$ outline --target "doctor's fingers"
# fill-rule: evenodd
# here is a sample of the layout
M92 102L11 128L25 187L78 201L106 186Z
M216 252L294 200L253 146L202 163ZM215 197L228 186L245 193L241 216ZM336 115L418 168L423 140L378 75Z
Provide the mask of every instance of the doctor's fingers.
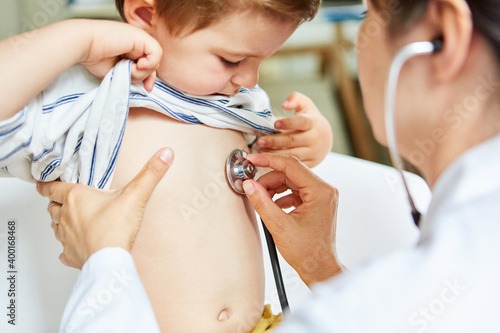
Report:
M266 189L272 188L270 189L276 188L281 185L287 185L293 190L298 190L305 193L304 190L319 191L327 184L323 181L306 166L293 156L284 156L269 154L248 154L248 160L258 167L269 167L277 171L282 173L281 177L275 174L267 174L259 178L259 183L263 185Z
M303 202L299 195L297 193L293 192L291 193L279 198L279 199L275 200L275 204L277 204L280 208L284 209L288 209L294 207L296 208L300 206Z
M288 219L288 215L274 202L268 192L257 182L251 179L250 179L243 182L243 186L245 193L251 204L268 228L272 235L279 234Z
M271 198L276 194L280 194L288 190L296 191L299 189L293 182L289 180L283 172L276 171L272 171L260 177L257 181L260 184L267 190Z
M259 184L264 176L265 177L263 182L266 186L263 186L267 191L271 199L273 199L275 204L279 206L280 208L285 209L292 207L297 207L302 204L302 200L298 191L291 189L297 187L292 184L286 184L286 178L282 172L272 171L258 179ZM276 199L274 199L274 195L278 195ZM266 181L266 178L269 178L269 182ZM270 183L274 183L271 187ZM288 191L288 193L284 193Z
M285 156L266 153L260 154L250 154L246 157L251 163L258 167L268 167L279 172L281 172L295 184L299 187L310 185L309 184L314 176L310 170L294 156Z

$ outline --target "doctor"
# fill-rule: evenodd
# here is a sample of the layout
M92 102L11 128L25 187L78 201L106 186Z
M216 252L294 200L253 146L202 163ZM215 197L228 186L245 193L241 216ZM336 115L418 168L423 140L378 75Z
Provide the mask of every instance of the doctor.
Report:
M439 39L444 41L438 52L411 58L402 69L395 107L399 154L417 166L434 192L428 214L420 220L421 238L414 248L393 253L352 272L344 272L335 254L335 232L338 192L320 180L296 159L265 154L248 156L255 165L276 169L257 181L245 181L244 186L249 199L270 230L281 253L308 285L314 285L312 298L285 320L276 332L499 332L500 326L497 315L500 310L500 269L496 263L500 254L500 176L500 26L500 0L369 0L367 15L358 38L359 72L365 107L376 138L382 143L387 144L384 120L384 87L392 59L406 44ZM52 199L69 193L75 200L61 202L49 208L53 219L60 222L55 232L64 246L64 260L75 266L85 264L64 316L61 328L68 328L70 323L93 332L100 325L111 331L112 324L125 320L130 331L154 332L154 318L128 253L124 250L108 247L122 244L109 241L107 237L130 240L138 228L116 229L115 223L138 226L147 195L138 200L138 209L121 202L108 192L85 193L80 185L54 184L39 185L39 191ZM103 304L83 321L80 309L88 310L85 297L106 289L114 270L135 277L117 295L125 306L105 308ZM146 189L160 177L170 162L158 162L161 151L152 161L160 166L152 168L158 176L143 178ZM98 196L107 196L110 203L90 216L83 215ZM107 215L111 206L137 210L137 214ZM291 188L292 194L274 203L269 196ZM284 214L281 207L297 207L291 214ZM64 234L75 235L75 246ZM107 227L98 230L98 222ZM165 161L172 161L169 152ZM322 250L318 256L318 245Z

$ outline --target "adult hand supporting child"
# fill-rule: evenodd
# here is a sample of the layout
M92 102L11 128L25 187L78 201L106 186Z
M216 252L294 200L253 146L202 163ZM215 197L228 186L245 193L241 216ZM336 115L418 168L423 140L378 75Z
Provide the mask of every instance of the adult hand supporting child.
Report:
M295 115L291 117L280 119L275 122L276 129L284 131L281 133L262 137L258 139L257 144L259 148L259 152L270 152L282 155L291 155L296 157L309 167L313 167L319 164L331 149L333 142L333 135L332 130L326 118L320 112L312 101L312 100L300 93L295 92L290 94L286 101L282 104L282 109L290 111L295 110Z
M165 148L157 152L131 182L121 190L101 190L80 184L73 184L58 182L45 183L39 182L36 190L43 196L47 197L51 200L48 209L52 219L52 226L56 238L63 244L63 252L60 256L61 262L66 265L80 269L90 256L97 251L106 247L121 247L130 251L141 224L146 205L153 191L170 166L173 160L173 150Z

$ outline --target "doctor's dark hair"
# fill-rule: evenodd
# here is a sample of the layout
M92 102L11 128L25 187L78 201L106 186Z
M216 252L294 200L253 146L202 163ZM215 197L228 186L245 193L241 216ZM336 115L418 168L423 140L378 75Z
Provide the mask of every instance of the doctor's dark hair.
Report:
M249 9L255 9L276 17L276 19L296 21L298 24L312 20L315 16L321 4L321 0L155 0L154 5L155 9L163 20L172 34L176 36L183 35L188 35L197 31L203 29L216 22L228 14ZM115 0L116 6L123 20L126 21L124 10L124 2L127 0Z
M471 12L475 30L485 37L492 47L497 57L500 62L500 0L466 0ZM398 12L391 21L389 27L391 31L398 33L403 32L417 22L421 18L425 11L430 0L372 0L373 5L378 9L385 8L395 8L397 3Z

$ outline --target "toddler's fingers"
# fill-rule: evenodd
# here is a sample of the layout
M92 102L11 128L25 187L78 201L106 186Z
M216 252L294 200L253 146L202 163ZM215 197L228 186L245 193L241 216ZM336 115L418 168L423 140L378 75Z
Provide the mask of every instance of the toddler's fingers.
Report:
M144 86L147 91L152 91L154 87L156 80L157 77L156 72L153 72L151 75L146 78L143 82Z
M259 148L289 148L308 147L310 144L310 140L307 133L297 133L299 134L286 133L274 134L276 135L264 136L259 138L256 143Z
M285 156L294 156L307 166L312 167L314 160L314 158L311 153L308 147L296 147L298 148L284 149L268 149L264 148L260 149L260 153L270 153Z
M161 56L161 52L160 54L156 54L146 55L140 58L136 61L137 67L138 70L142 70L147 71L156 70L158 67L160 62Z
M151 76L154 75L154 80L156 80L156 76L155 72L159 65L160 59L161 61L162 50L158 43L154 39L154 43L145 45L144 50L136 49L126 54L126 58L133 60L137 60L132 64L132 82L138 82L148 80L145 84L146 88L147 89L151 87Z
M155 72L155 68L151 68L141 69L139 68L137 63L133 62L132 63L131 67L132 77L132 81L136 82L138 81L142 81L144 80L153 73Z
M275 124L275 128L279 130L286 130L307 131L313 129L313 120L311 116L307 114L300 114L288 118L284 118L276 121Z
M153 88L156 81L156 73L155 71L147 70L137 70L134 63L132 67L132 74L131 79L132 83L134 83L143 82L144 86L147 91L152 91Z
M315 109L315 106L311 99L306 96L302 94L297 92L293 92L293 93L289 95L286 101L282 104L282 108L286 110L296 110L296 112L300 112L310 107Z
M125 54L125 58L129 59L134 60L139 63L141 69L146 68L154 68L160 62L161 56L163 51L159 43L145 32L141 32L140 40L133 44L132 48L127 52Z

